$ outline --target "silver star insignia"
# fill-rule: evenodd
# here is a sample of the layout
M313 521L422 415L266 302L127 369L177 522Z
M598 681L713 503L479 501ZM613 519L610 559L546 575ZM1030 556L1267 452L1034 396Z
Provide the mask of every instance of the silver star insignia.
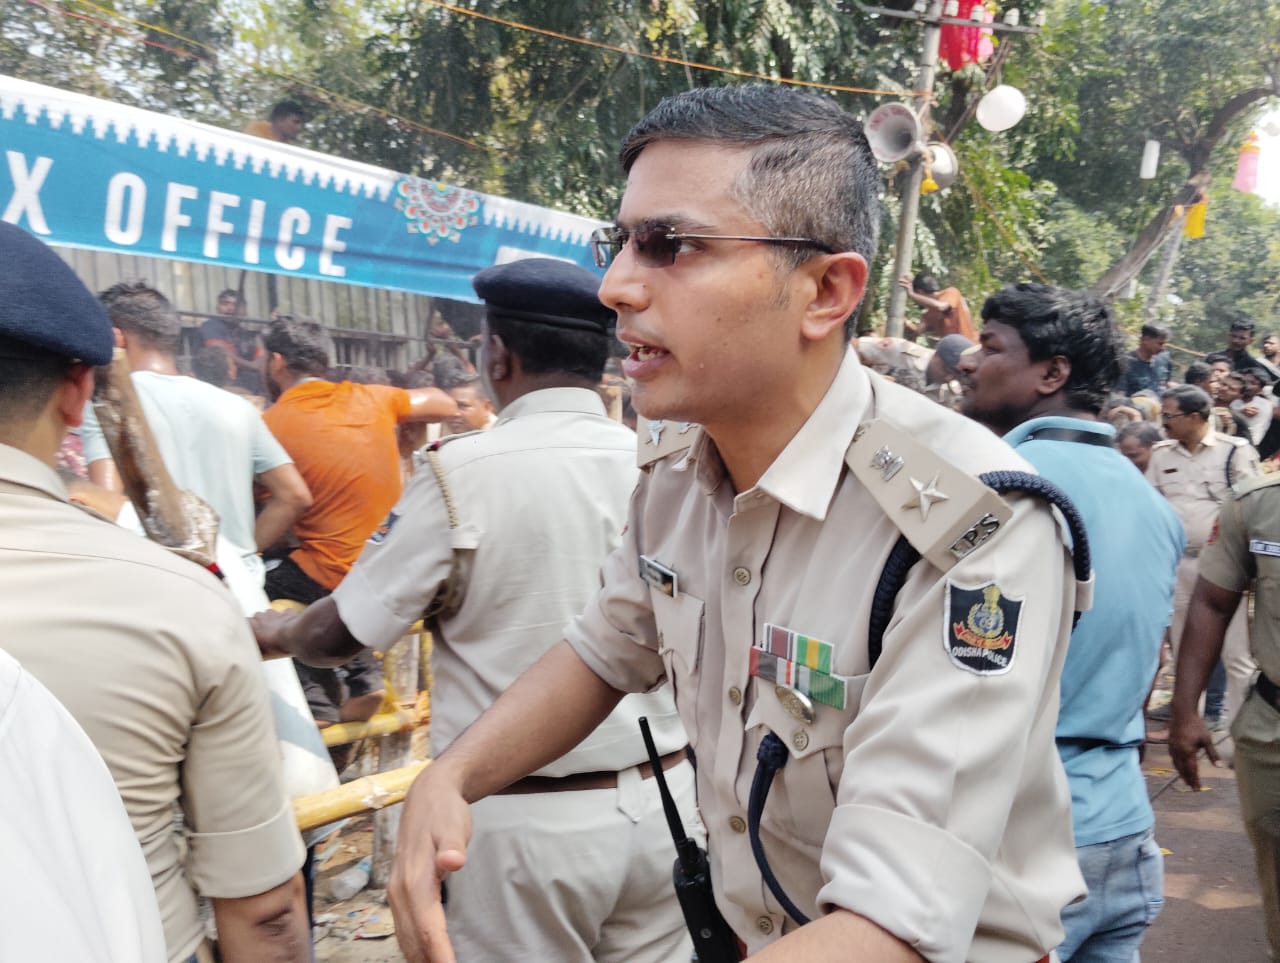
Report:
M919 481L914 478L908 478L916 492L916 496L902 506L905 509L920 508L922 521L926 521L932 505L936 502L947 501L949 497L936 487L940 478L939 474L935 474L932 480L926 483Z
M649 443L655 447L659 447L662 432L666 425L661 421L648 423L649 439Z
M685 434L694 427L694 424L690 422L683 422L678 425L677 430L678 434Z

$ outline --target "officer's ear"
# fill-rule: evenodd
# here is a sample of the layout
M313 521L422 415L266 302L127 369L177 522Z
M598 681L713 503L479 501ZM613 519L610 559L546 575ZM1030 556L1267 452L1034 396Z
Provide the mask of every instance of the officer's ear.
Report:
M512 371L512 355L500 336L489 332L485 353L487 378L492 382L502 381L508 378Z
M55 391L53 402L66 425L72 428L82 425L86 404L92 399L95 383L93 366L81 363L77 363L69 366Z
M1039 393L1046 396L1058 393L1064 389L1071 373L1071 363L1065 356L1057 355L1048 360L1037 387Z

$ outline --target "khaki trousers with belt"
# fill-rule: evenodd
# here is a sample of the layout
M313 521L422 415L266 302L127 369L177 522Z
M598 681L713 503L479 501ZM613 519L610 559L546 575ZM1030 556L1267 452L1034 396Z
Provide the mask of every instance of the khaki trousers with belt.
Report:
M566 963L687 963L693 951L671 880L675 854L654 778L643 779L639 767L619 771L614 787L572 791L518 792L492 796L472 805L473 833L464 868L448 877L446 918L450 937L459 963L483 963L502 960L554 961ZM686 760L665 773L689 835L706 845L696 810L693 768Z

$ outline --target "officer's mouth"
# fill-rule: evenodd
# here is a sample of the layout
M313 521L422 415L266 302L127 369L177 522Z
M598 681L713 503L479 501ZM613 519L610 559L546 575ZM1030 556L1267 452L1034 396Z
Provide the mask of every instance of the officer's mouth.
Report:
M670 357L670 353L666 350L657 346L641 342L623 341L629 349L629 353L622 365L624 373L628 378L642 378L653 374Z

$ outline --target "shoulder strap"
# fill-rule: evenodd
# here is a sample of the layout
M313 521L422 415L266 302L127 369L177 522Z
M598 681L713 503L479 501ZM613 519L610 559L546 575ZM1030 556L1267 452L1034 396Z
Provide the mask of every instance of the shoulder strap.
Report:
M997 492L1019 492L1043 498L1059 511L1071 537L1074 575L1077 583L1073 629L1081 613L1091 608L1093 588L1090 549L1082 518L1066 494L1042 477L1019 471L995 471L980 475L981 482ZM873 595L869 622L868 645L869 665L873 668L882 652L884 635L892 615L894 603L911 569L922 555L903 534L890 552Z
M888 421L877 419L860 425L846 453L846 464L919 554L944 573L993 535L1012 515L1012 509L990 486L946 460Z
M464 600L469 580L474 550L460 548L452 537L460 525L456 504L447 482L437 445L428 446L426 457L437 483L445 505L451 538L452 560L449 574L423 612L423 622L432 623L432 631L436 632L435 622L454 616L459 610Z

